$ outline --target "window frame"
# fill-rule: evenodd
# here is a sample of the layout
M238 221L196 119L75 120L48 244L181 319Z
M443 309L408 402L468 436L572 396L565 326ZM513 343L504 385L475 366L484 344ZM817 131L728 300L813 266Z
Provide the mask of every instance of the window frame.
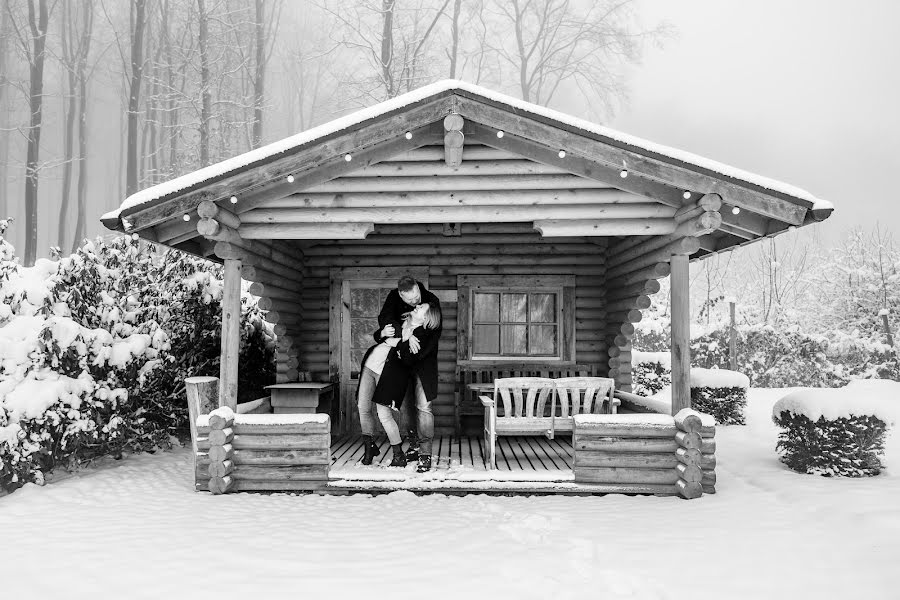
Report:
M549 363L560 364L575 363L575 275L539 275L535 276L513 275L458 275L457 280L458 324L457 361L461 366L470 363L475 365L533 363ZM476 355L474 351L474 293L552 293L556 295L557 355ZM530 314L526 323L530 325Z

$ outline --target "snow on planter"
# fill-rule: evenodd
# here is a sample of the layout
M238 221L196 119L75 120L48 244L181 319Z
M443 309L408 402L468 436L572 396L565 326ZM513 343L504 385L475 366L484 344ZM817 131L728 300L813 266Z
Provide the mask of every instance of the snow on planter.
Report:
M806 388L789 393L773 406L773 421L782 428L776 448L781 454L781 460L794 471L810 474L857 477L878 475L883 467L879 456L883 455L885 432L900 419L900 383L888 380L854 380L843 388Z
M746 375L734 371L719 369L691 368L691 407L698 411L713 415L717 423L723 425L745 425L744 411L747 403L747 395L750 384L749 379Z

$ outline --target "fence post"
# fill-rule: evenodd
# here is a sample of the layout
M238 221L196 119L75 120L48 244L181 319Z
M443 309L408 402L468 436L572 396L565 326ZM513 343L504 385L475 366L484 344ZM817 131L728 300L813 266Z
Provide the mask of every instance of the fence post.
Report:
M888 345L892 347L894 346L892 333L890 327L888 316L888 309L884 308L879 313L882 318L883 327L886 335Z
M736 302L730 300L729 304L730 314L729 343L729 358L730 370L735 371L737 370L736 350L736 331L735 326Z

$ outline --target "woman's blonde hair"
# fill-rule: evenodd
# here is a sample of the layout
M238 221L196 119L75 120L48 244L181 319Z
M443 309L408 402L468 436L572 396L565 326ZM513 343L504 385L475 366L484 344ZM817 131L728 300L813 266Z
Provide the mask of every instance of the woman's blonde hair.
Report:
M437 329L441 324L442 314L438 305L429 303L422 303L429 307L425 312L423 326L428 329ZM404 319L411 318L412 312L403 314Z

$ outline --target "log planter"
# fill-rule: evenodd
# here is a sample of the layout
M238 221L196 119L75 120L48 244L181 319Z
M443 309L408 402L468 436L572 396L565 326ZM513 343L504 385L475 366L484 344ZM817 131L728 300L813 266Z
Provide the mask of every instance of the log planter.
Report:
M314 491L327 485L331 460L330 417L324 414L233 414L230 410L220 408L207 415L200 415L196 420L197 448L195 472L196 489L209 491L216 494L234 491L291 490Z
M678 495L685 498L695 498L707 493L715 493L715 427L713 418L685 408L676 416L657 414L578 415L574 417L573 445L574 451L574 477L576 483L601 485L625 493L646 493L658 495Z

